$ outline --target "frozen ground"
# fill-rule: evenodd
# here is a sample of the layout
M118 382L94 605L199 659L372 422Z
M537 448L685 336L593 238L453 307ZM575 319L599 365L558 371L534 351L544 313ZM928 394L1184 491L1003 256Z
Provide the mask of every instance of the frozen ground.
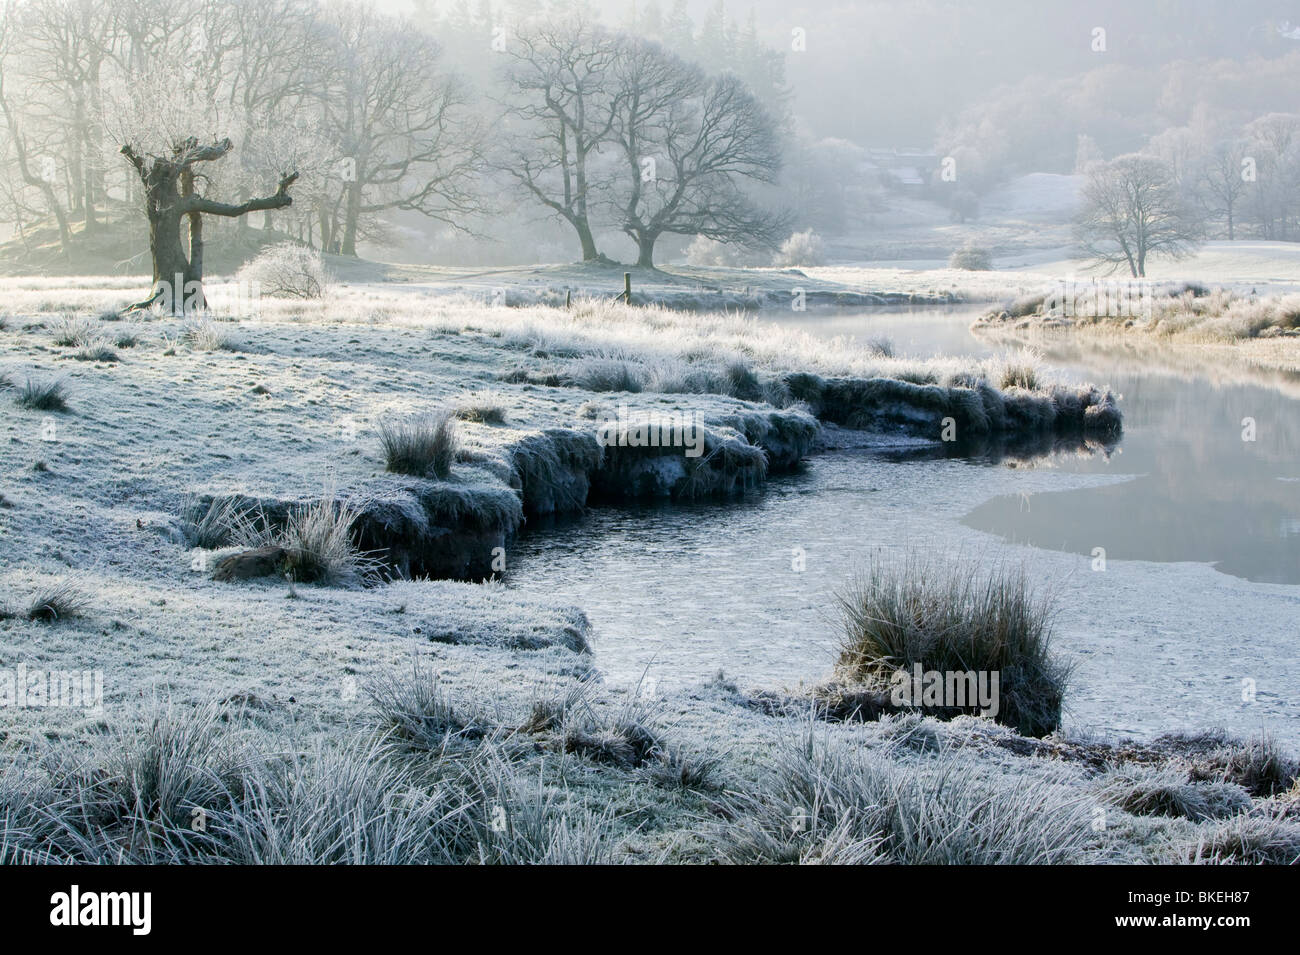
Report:
M87 316L139 288L119 280L70 288L38 281L7 283L0 370L16 384L65 376L70 410L63 414L20 409L9 389L0 394L0 600L20 609L47 585L65 581L86 599L82 615L48 624L15 617L0 620L0 669L103 671L103 712L68 707L5 709L0 744L6 755L57 744L93 754L107 733L148 722L160 700L181 706L223 700L233 728L254 734L272 753L318 741L331 746L375 724L368 686L409 672L417 657L463 706L484 709L500 722L517 721L536 702L587 681L591 712L608 721L635 691L601 685L599 640L580 610L544 594L524 596L494 585L407 581L361 591L263 581L217 584L180 534L176 517L190 492L238 490L308 495L381 476L383 467L372 427L384 414L452 405L471 393L490 390L506 413L504 425L463 424L466 446L488 457L533 429L582 421L581 404L610 396L498 377L524 358L535 373L593 356L680 363L696 349L712 359L738 354L758 366L792 359L826 373L868 374L917 368L917 362L886 359L842 342L819 342L791 332L765 333L735 317L597 312L588 320L543 309L486 308L416 286L343 288L329 305L274 303L258 321L215 322L191 340L175 321L102 322L95 326L117 352L118 361L78 361L73 348L54 345L55 327L65 309ZM1059 858L1182 858L1227 823L1120 811L1112 828L1095 834L1083 824L1111 781L1086 761L1043 759L1056 753L988 725L912 723L818 727L818 736L901 765L917 765L923 781L932 750L941 749L994 789L1038 786L1058 797L1071 848ZM700 832L714 828L708 789L655 782L640 768L598 757L590 741L575 748L540 729L520 758L523 775L558 765L556 812L578 807L603 815L619 842L619 860L711 858ZM717 760L722 786L744 790L763 785L775 751L798 746L800 720L754 709L745 688L713 682L675 687L642 704L663 738ZM644 395L638 399L721 414L747 405L726 395ZM466 483L501 480L471 455L455 472ZM1272 819L1275 804L1257 801L1251 811ZM19 785L6 775L0 797Z

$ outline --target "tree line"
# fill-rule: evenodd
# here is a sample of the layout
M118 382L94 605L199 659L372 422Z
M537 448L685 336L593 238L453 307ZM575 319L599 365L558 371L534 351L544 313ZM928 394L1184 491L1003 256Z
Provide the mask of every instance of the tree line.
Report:
M639 264L652 266L657 241L665 234L702 235L743 245L769 246L780 240L788 219L759 202L755 188L775 181L782 157L779 78L758 96L738 73L709 71L656 41L603 27L581 11L525 17L506 29L486 14L446 31L455 47L450 55L431 31L357 1L322 5L306 0L4 0L0 8L0 209L20 229L37 222L54 222L64 254L115 219L148 217L156 277L162 264L201 278L202 218L216 214L243 231L256 228L248 213L273 215L276 228L324 250L355 256L359 242L385 240L393 212L416 213L465 232L521 198L572 227L575 252L598 260L597 226L619 229L636 243ZM473 60L492 64L475 86L458 64ZM447 23L424 20L436 32Z

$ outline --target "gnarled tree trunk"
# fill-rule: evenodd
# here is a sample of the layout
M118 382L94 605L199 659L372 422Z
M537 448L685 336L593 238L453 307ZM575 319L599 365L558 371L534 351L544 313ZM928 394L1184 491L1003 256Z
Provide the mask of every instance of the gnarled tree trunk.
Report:
M128 144L120 151L136 169L144 186L153 270L153 285L148 298L129 307L128 311L148 308L160 303L177 315L207 306L202 288L203 272L202 214L208 214L240 218L252 211L285 208L293 203L287 191L297 177L297 172L283 175L276 192L270 196L251 199L239 204L219 203L196 194L194 166L198 163L219 160L232 149L229 138L215 144L201 145L192 137L174 146L170 156L140 155ZM188 225L188 251L182 238L182 224Z

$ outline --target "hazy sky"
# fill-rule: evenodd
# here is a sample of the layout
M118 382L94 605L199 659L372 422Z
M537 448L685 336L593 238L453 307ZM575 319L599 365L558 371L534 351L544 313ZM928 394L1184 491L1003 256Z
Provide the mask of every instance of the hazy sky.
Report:
M1144 0L1089 0L1085 2L1042 2L1038 0L916 0L909 2L789 2L785 0L724 0L728 18L743 23L753 11L763 40L786 54L787 76L793 88L795 116L819 136L833 135L876 144L911 142L927 145L939 120L982 98L998 86L1040 75L1056 78L1083 73L1105 66L1148 66L1173 60L1277 56L1300 47L1300 39L1284 38L1277 26L1289 19L1300 24L1300 2L1290 0ZM635 0L592 0L591 4L612 26L624 25ZM698 28L717 0L689 0L688 8ZM414 9L414 0L380 0L381 7L395 11ZM792 50L792 30L804 30L806 51ZM449 9L456 0L425 0L436 9ZM1148 104L1115 102L1118 113ZM671 11L674 0L658 0L664 15ZM494 10L509 10L510 0L496 0ZM1097 30L1104 31L1102 49L1097 49Z

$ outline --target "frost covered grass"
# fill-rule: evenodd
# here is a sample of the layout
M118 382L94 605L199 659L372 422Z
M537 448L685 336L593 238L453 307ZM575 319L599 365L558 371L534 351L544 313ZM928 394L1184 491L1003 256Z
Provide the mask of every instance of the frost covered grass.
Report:
M886 688L897 672L910 681L914 667L943 674L973 671L999 674L999 704L995 719L1029 736L1042 736L1058 728L1070 669L1051 654L1052 604L1031 592L1024 570L1003 566L987 567L974 560L946 562L910 553L897 564L874 558L837 597L843 638L838 667L848 679ZM979 706L966 705L965 712L974 712Z
M1055 779L1024 777L992 782L973 769L970 758L956 752L904 766L890 760L887 753L859 751L829 739L813 725L806 725L800 738L786 742L777 755L774 769L755 792L734 796L728 811L731 823L717 827L711 838L721 859L734 863L1016 865L1080 863L1098 855L1098 841L1091 831L1091 805L1065 773Z
M296 581L342 587L357 587L368 583L379 573L381 566L377 559L360 551L354 539L354 529L359 515L355 508L327 494L317 500L291 508L286 524L275 540L284 549L287 572Z
M1187 772L1174 766L1148 767L1139 766L1112 769L1107 775L1101 791L1105 801L1131 814L1141 816L1159 815L1185 818L1194 821L1223 818L1247 809L1251 803L1249 794L1240 786L1226 781L1196 782L1189 780Z
M315 740L278 732L263 704L252 701L150 703L130 719L84 736L11 744L0 764L0 861L8 863L464 864L685 862L864 864L1034 864L1142 862L1290 863L1300 854L1300 826L1282 804L1252 800L1239 790L1199 786L1207 795L1151 796L1181 786L1170 768L1133 767L1096 773L1076 761L990 754L984 720L945 724L909 719L872 726L832 726L804 718L737 723L728 711L683 712L669 733L657 725L656 708L634 697L610 701L588 682L554 684L531 701L504 693L488 702L472 688L444 685L429 667L405 665L377 681L345 731ZM731 736L691 740L721 718ZM1109 806L1108 827L1098 832L1092 824L1098 806Z
M1218 287L1211 289L1199 284L1185 282L1160 286L1120 307L1095 306L1087 302L1076 306L1068 316L1052 292L1041 292L1011 301L976 320L971 329L993 337L1018 342L1052 342L1067 334L1105 343L1149 342L1160 348L1159 358L1168 359L1176 346L1205 351L1208 358L1226 358L1249 365L1291 372L1300 370L1300 292L1270 292Z
M1135 326L1159 338L1219 341L1232 341L1256 338L1267 338L1300 333L1300 293L1261 296L1222 289L1210 291L1188 289L1180 294L1156 299L1150 318Z
M65 412L69 410L66 382L60 377L43 382L28 378L18 390L16 401L22 407L31 410Z
M394 473L425 477L429 476L445 479L449 476L459 448L456 418L449 412L444 411L421 417L392 421L384 421L379 424L379 435L387 470Z

